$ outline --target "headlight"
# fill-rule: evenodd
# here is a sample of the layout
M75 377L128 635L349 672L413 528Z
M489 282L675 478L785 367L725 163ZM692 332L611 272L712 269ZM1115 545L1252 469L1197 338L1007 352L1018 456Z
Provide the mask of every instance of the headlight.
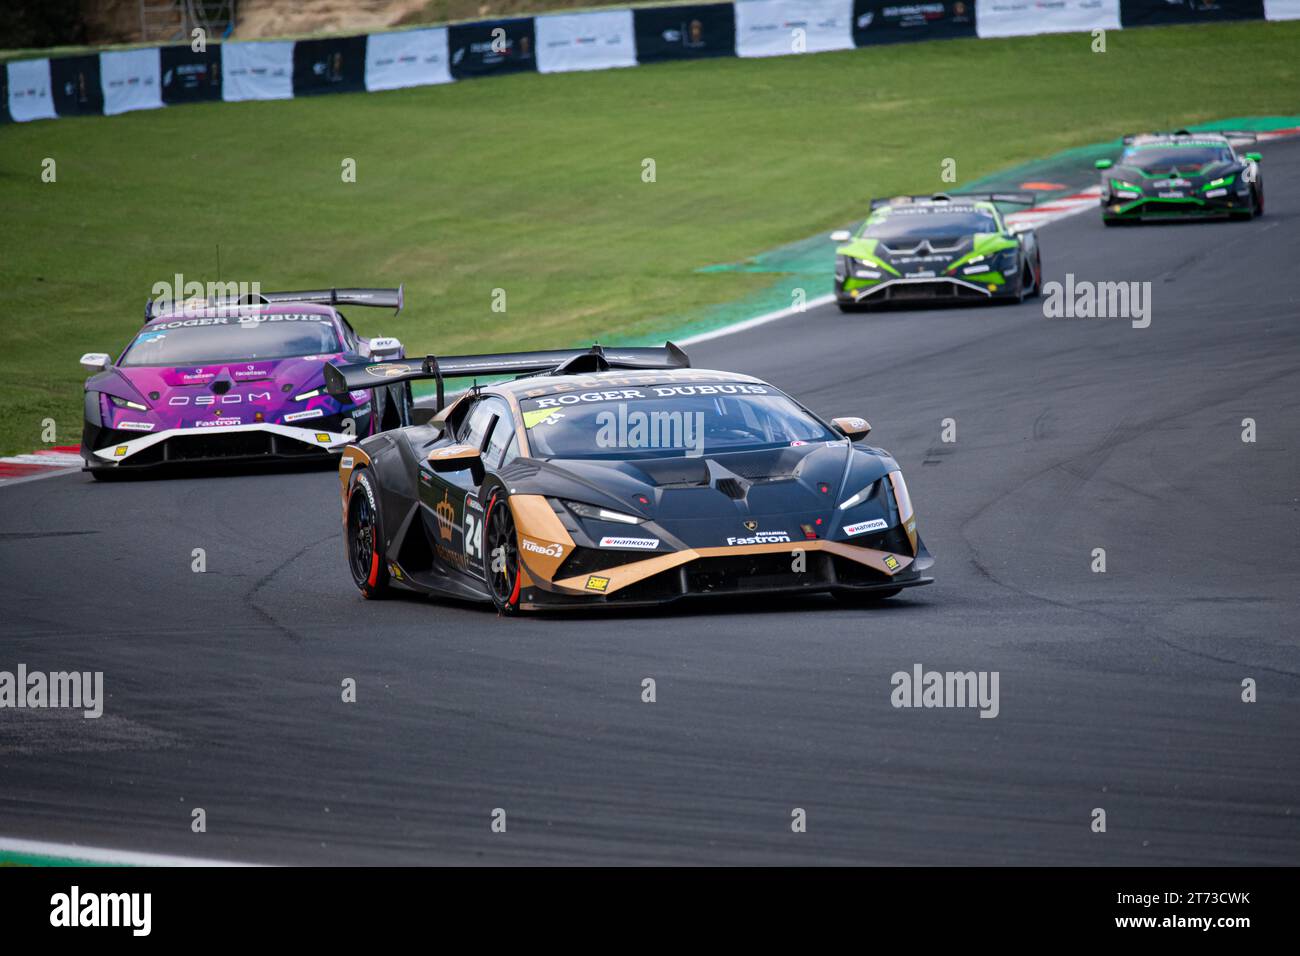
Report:
M879 480L877 480L864 488L860 491L838 505L840 510L847 510L870 499L875 495Z
M116 407L123 408L127 408L140 411L148 411L148 407L142 404L121 398L114 395L108 395L109 399Z
M563 502L568 509L576 515L582 518L631 524L640 524L644 519L634 516L579 502L567 500Z
M304 401L319 396L322 390L318 388L313 390L294 396L294 401Z
M913 518L913 509L906 483L900 470L888 473L892 484L896 502L900 515L900 520L905 524Z

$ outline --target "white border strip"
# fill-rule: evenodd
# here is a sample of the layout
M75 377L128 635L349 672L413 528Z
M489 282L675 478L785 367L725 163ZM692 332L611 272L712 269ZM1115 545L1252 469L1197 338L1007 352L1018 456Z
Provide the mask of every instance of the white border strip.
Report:
M0 852L6 852L61 859L77 862L130 866L211 867L235 867L260 865L237 862L200 858L86 847L75 844L68 844L0 837Z

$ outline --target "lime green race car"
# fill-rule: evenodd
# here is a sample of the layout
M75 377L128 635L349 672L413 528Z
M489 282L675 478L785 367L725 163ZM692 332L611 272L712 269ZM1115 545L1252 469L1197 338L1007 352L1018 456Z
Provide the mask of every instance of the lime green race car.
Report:
M1035 231L1009 227L996 203L1034 204L1032 194L938 194L927 196L904 196L872 201L870 215L856 233L841 230L830 235L838 243L834 285L837 304L842 312L861 311L893 303L936 303L942 301L1021 300L1040 293L1042 280L1041 258Z
M1238 154L1229 138L1254 139L1251 133L1192 133L1182 130L1174 133L1124 137L1125 149L1117 161L1102 159L1095 164L1102 173L1100 204L1104 224L1110 226L1128 222L1176 218L1229 218L1250 219L1264 212L1263 185L1259 170L1260 154L1253 152Z

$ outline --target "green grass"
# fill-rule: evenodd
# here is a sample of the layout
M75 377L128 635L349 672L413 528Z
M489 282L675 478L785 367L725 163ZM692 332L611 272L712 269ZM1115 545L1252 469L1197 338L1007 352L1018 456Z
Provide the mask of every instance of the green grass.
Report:
M179 272L202 281L215 277L215 246L220 243L223 279L259 280L265 289L406 282L409 306L401 317L351 310L360 331L396 333L416 353L613 342L666 329L685 316L744 294L771 277L695 271L702 265L736 260L854 219L867 195L938 188L941 160L954 157L961 182L1005 166L1131 131L1240 115L1300 112L1300 22L1136 29L1108 34L1108 53L1094 55L1087 35L939 42L755 61L722 60L585 74L527 75L389 93L245 104L205 104L111 118L66 119L0 129L0 289L4 290L0 368L0 453L39 447L42 418L56 418L60 444L79 440L83 351L117 351L139 326L144 298L154 284ZM508 313L491 311L493 288L507 290ZM357 160L358 182L341 182L343 158ZM40 182L45 157L57 160L57 183ZM657 183L641 182L643 158L657 163Z

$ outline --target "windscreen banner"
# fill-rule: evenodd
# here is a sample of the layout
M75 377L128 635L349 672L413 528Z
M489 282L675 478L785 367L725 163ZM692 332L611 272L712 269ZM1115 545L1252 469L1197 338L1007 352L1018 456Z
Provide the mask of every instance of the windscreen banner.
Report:
M449 26L450 69L453 77L459 79L531 71L536 70L534 19L530 17Z
M537 69L543 73L610 69L637 65L633 15L630 9L577 14L540 16L534 19L537 48Z
M853 15L853 39L856 46L925 40L975 36L975 0L930 0L926 2L902 3L891 0L855 0Z
M775 56L849 49L854 46L851 27L853 0L741 0L735 4L737 54L743 57Z
M106 115L115 115L136 110L156 109L164 106L161 89L160 49L156 48L101 53L100 61L101 78L103 97L103 110Z
M13 121L18 122L57 118L53 96L50 59L46 58L12 61L8 63L6 71L8 87L8 110Z
M645 8L635 8L633 12L637 58L640 63L736 55L736 32L734 6L730 3L711 4Z
M432 28L370 35L366 51L365 85L368 91L387 90L452 82L449 65L447 28Z
M989 37L1019 36L1068 32L1090 32L1097 29L1120 29L1119 0L979 0L975 7L977 35L984 38Z
M213 44L203 51L194 51L188 46L170 46L161 48L160 64L161 72L161 92L164 103L171 104L218 100L222 98L221 72L221 56L222 44Z
M231 42L222 44L222 98L227 101L291 99L294 95L293 82L293 41L259 41L255 42Z
M296 96L365 91L365 79L367 36L332 37L295 42L293 54L293 91Z

